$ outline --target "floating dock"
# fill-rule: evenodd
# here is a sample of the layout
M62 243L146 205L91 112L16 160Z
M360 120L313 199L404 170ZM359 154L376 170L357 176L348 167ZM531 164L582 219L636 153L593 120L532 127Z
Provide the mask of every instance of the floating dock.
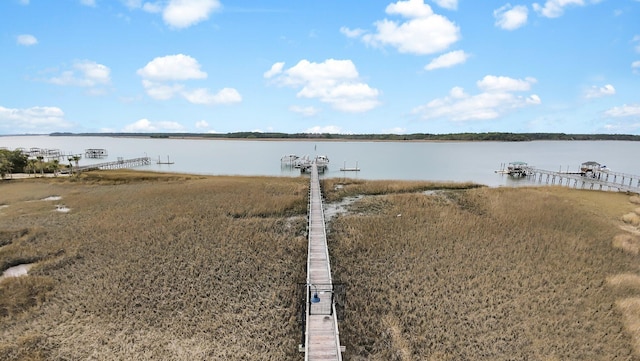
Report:
M341 169L340 167L340 171L360 171L360 168L358 166L358 162L356 162L355 167L348 167L346 166L346 162L345 160L344 165Z
M158 156L158 160L157 160L156 164L166 164L170 165L175 163L171 161L170 162L169 156L167 156L167 160L166 162L162 161L161 162L160 156Z

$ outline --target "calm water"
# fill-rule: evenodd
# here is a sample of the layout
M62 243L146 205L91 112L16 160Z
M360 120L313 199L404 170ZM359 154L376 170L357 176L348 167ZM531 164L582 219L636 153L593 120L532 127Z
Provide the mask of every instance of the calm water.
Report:
M346 177L366 179L432 180L445 181L471 181L492 186L512 186L525 183L496 173L503 163L514 161L523 161L540 168L550 170L577 171L581 163L593 160L605 165L612 171L640 175L640 142L612 141L546 141L524 142L366 142L213 140L89 137L11 136L0 136L0 147L12 150L20 147L28 149L33 147L59 150L66 154L84 154L84 150L90 148L102 148L108 150L108 157L101 159L82 158L79 165L85 165L116 160L121 157L126 159L147 156L154 160L152 165L136 169L214 175L241 175L300 176L299 170L281 167L280 158L287 154L308 155L312 157L318 154L327 155L331 161L326 177ZM356 161L361 172L340 172L341 166L355 167ZM167 161L167 156L174 164L156 164L157 160Z

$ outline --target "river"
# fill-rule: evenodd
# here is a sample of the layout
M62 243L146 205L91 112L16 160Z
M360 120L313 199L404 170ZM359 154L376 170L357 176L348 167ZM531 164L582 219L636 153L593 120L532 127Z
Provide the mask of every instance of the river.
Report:
M474 182L494 187L524 185L527 180L515 180L495 172L503 164L515 161L522 161L542 169L550 170L577 171L583 162L595 161L607 166L612 171L640 175L640 142L624 141L543 141L521 142L410 142L282 140L256 140L136 138L100 136L0 136L0 147L12 150L19 148L35 148L56 149L65 154L81 154L80 166L116 160L148 156L153 160L151 165L135 168L142 170L212 175L300 176L300 171L281 166L280 158L286 154L309 155L326 155L330 160L330 166L324 177L346 177L364 179L431 180L438 181ZM85 149L106 149L108 156L101 159L84 158ZM341 172L341 167L356 167L362 169L358 172ZM157 164L157 160L174 162L172 164ZM62 162L67 163L66 157Z

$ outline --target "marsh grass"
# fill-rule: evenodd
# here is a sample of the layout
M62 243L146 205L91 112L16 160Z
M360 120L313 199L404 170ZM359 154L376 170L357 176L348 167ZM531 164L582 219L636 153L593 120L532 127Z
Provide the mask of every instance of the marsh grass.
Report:
M620 300L616 303L618 307L624 315L624 320L625 328L629 331L632 336L633 340L633 346L636 350L640 350L640 332L637 331L640 330L640 297L628 297Z
M626 214L622 216L623 221L633 226L639 226L640 224L640 215L636 212L635 211Z
M608 277L607 280L610 285L614 287L618 287L635 290L636 291L640 291L640 275L632 273L624 273Z
M128 169L122 169L120 170L84 172L77 176L62 179L63 182L81 182L85 184L123 184L145 182L161 182L182 181L196 179L204 179L207 177L198 175L175 173L153 172L144 172Z
M385 205L372 212L362 212L368 206L366 198L352 205L352 212L332 220L329 243L334 277L348 284L346 317L341 326L341 340L347 347L347 358L353 360L555 360L638 360L638 354L633 354L632 329L623 330L624 319L615 302L636 293L635 278L615 279L619 286L613 287L607 281L609 276L636 271L634 256L611 246L612 240L619 231L620 215L632 209L628 196L609 192L585 192L561 188L478 189L445 191L427 195L422 193L391 194L377 198L375 203Z
M307 178L216 177L112 171L87 173L76 178L12 181L0 184L0 213L0 265L31 260L37 261L29 276L0 282L0 360L159 360L298 360L299 332L296 285L305 279ZM557 188L488 189L469 184L324 179L323 191L329 201L355 195L377 195L359 199L330 223L329 243L334 279L347 283L345 319L340 325L341 341L347 347L346 360L639 360L632 347L640 338L634 331L638 297L636 255L613 245L623 223L622 217L636 208L626 195L609 192L588 192ZM55 212L55 204L65 204L71 212ZM618 240L620 245L635 245L633 237ZM56 201L40 201L53 195L62 197Z
M112 360L133 359L138 360L249 359L253 360L294 359L298 356L299 326L296 321L298 301L295 296L297 282L305 279L306 240L304 236L308 180L301 178L167 176L143 173L138 178L129 172L98 172L74 179L2 183L1 201L7 205L0 216L0 228L4 246L0 250L0 264L6 267L17 262L37 261L28 276L0 281L2 300L0 304L0 360L44 359L48 360L89 359ZM55 203L63 203L72 210L67 213L54 212ZM51 195L61 196L56 202L39 201Z
M361 180L345 178L330 178L322 180L322 184L323 196L327 202L334 202L343 198L361 195L377 195L414 192L420 192L432 190L455 189L466 189L483 187L482 185L471 183L455 183L424 181L404 181L382 180Z
M2 281L2 285L0 288L0 318L5 318L11 315L19 315L32 308L40 305L45 299L47 294L53 287L53 282L50 278L34 276L35 277L22 277L10 278Z
M624 233L620 234L617 234L614 238L612 243L613 247L617 248L622 249L634 255L638 255L640 252L640 237L629 233Z

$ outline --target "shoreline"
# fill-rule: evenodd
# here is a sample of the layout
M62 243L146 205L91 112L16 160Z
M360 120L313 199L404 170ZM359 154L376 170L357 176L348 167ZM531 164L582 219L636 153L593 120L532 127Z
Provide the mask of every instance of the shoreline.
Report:
M346 134L320 133L316 134L302 133L256 132L231 132L229 133L61 133L39 134L5 134L0 137L23 136L80 137L146 138L155 139L193 139L222 140L299 141L336 141L359 142L528 142L540 140L549 141L640 141L640 134L576 134L554 133L518 133L500 132L432 134L428 133L390 134Z
M22 173L14 173L10 175L9 175L4 178L0 179L1 180L6 181L4 180L23 179L27 179L50 178L57 178L61 177L65 178L70 176L70 174L68 173L57 173L59 174L55 175L52 173L45 173L44 175L40 174Z

